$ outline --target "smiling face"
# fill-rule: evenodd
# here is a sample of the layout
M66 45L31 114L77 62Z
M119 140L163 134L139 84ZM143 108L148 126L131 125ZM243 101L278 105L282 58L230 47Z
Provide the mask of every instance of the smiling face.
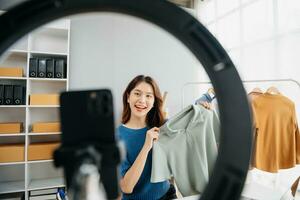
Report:
M152 108L154 104L155 98L153 89L151 85L145 82L140 82L142 83L137 84L135 88L133 88L129 94L127 100L127 101L129 104L131 112L131 117L143 118L147 118L146 117L148 113Z
M161 93L159 88L157 84L153 78L149 76L142 75L138 75L130 81L123 93L122 103L123 101L122 123L125 124L132 120L137 120L142 123L145 122L148 127L160 127L165 121L162 111L162 102L163 104Z

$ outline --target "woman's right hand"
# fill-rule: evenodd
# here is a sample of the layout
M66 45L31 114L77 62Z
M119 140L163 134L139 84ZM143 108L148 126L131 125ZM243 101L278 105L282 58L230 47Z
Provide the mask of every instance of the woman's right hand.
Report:
M144 146L149 152L153 146L153 141L157 140L159 136L159 128L157 127L153 127L153 128L148 130L146 134L146 138L145 141Z
M199 104L203 106L205 108L209 110L212 110L212 104L207 102L199 102Z

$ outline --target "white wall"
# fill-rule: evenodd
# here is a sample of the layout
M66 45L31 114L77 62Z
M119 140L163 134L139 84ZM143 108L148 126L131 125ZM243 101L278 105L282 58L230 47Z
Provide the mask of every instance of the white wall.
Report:
M95 14L75 16L71 18L71 38L70 61L70 89L79 89L109 87L113 90L118 118L122 107L121 101L123 92L131 79L138 74L143 74L152 76L158 82L162 92L167 91L169 92L167 103L168 108L171 115L179 110L181 106L181 89L185 82L203 80L204 73L201 65L187 49L176 39L171 35L158 27L142 20L130 16L111 13L102 13L100 14ZM199 95L203 92L204 91L199 91Z

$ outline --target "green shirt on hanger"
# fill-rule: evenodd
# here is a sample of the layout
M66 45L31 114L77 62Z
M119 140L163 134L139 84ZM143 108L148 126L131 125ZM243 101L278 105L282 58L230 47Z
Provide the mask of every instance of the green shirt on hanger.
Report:
M180 192L184 196L188 196L198 194L203 192L207 184L217 156L217 144L220 132L220 123L217 114L212 110L208 110L199 105L190 105L184 109L179 113L167 121L160 129L160 135L158 141L154 143L152 157L152 167L151 182L160 182L174 177L177 186Z

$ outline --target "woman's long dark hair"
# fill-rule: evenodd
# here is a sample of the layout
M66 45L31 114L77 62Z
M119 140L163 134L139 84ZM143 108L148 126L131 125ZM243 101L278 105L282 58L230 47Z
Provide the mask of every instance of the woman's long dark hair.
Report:
M154 104L152 108L148 113L146 117L146 122L147 126L151 128L155 126L156 127L160 127L164 122L165 121L163 116L162 107L163 102L162 99L161 93L157 84L151 76L138 75L129 83L126 89L123 94L123 106L122 119L122 123L124 124L128 122L131 116L131 112L130 107L127 101L131 91L140 83L143 82L150 84L152 86L154 93Z

